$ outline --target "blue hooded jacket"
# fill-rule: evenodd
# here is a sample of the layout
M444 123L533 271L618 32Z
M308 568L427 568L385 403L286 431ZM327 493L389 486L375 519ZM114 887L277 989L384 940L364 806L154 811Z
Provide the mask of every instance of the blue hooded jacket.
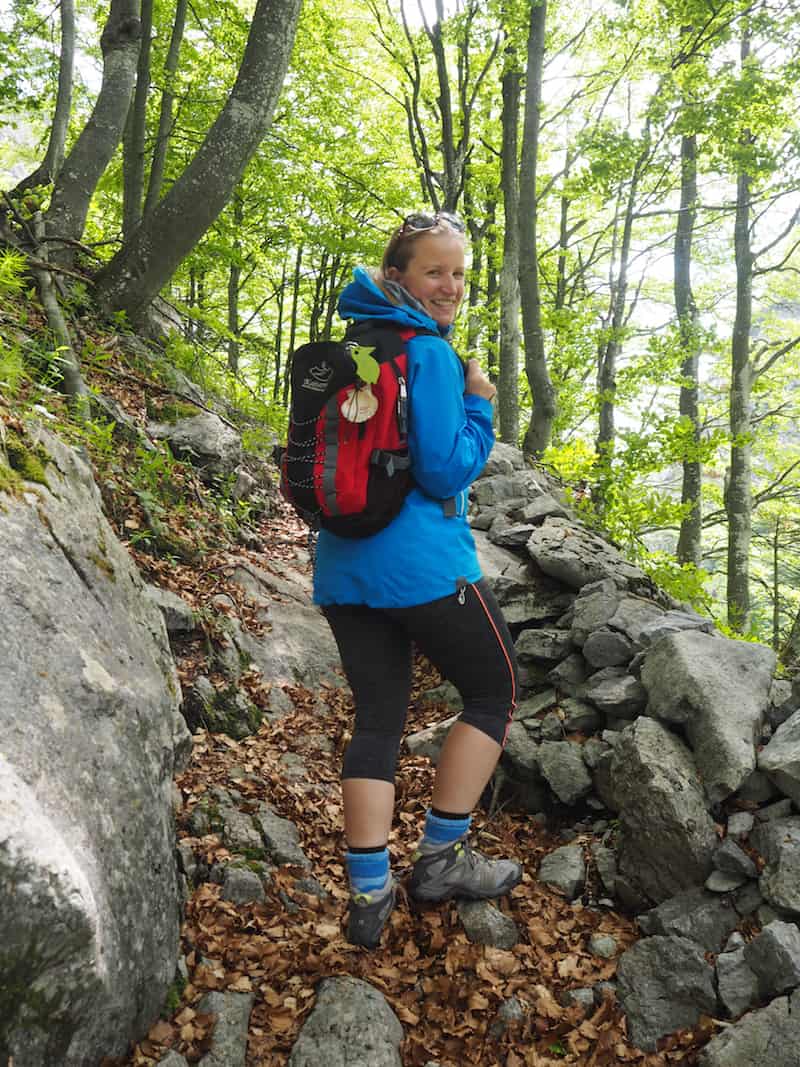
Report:
M363 268L356 268L353 280L341 294L338 307L341 318L355 320L372 319L394 323L400 327L434 329L440 336L421 334L408 341L409 449L415 488L409 493L399 514L389 525L369 538L344 539L322 529L317 546L314 577L314 601L318 604L363 604L378 608L414 606L455 593L460 579L472 583L481 577L474 540L466 518L468 489L485 465L494 441L491 401L465 393L463 365L446 339L451 329L438 326L423 310L409 305L393 305ZM456 515L446 516L441 501L456 497Z

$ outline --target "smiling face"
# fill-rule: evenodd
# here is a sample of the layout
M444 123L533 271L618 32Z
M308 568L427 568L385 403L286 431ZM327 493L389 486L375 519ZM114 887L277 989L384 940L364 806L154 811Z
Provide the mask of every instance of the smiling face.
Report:
M414 297L419 300L427 314L440 326L446 327L452 325L464 294L465 268L465 247L463 237L458 233L448 230L416 237L413 242L413 253L405 268L389 267L387 276L400 284Z

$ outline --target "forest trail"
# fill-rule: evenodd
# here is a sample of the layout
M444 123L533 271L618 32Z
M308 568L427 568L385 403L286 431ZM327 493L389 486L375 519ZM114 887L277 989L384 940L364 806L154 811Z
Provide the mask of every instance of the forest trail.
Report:
M347 900L338 769L351 724L348 690L287 690L295 710L239 742L223 734L195 733L191 764L177 780L182 805L177 822L178 840L191 847L203 871L232 860L219 834L191 837L190 813L213 787L234 790L245 813L264 801L296 826L311 869L281 866L266 887L266 901L238 906L221 898L221 886L204 880L194 887L186 909L181 938L190 978L174 1013L154 1026L128 1059L114 1062L114 1067L151 1067L172 1047L194 1063L209 1049L214 1018L197 1012L198 1001L209 989L251 992L256 996L249 1029L247 1067L276 1067L286 1064L297 1034L314 1003L316 983L325 976L348 975L366 980L385 995L404 1027L403 1064L415 1067L434 1061L442 1067L555 1067L566 1063L602 1067L629 1063L652 1067L694 1063L697 1049L712 1035L713 1023L665 1038L658 1053L644 1054L628 1044L623 1016L612 998L587 1014L579 1005L564 1006L566 991L613 979L618 957L637 937L635 922L611 910L570 902L536 881L540 858L566 840L590 842L589 825L548 832L529 816L513 812L477 813L474 824L476 842L486 853L513 857L524 863L524 881L497 905L518 925L521 943L509 951L469 943L454 902L414 909L402 888L379 951L369 952L347 944L342 933ZM389 842L395 874L401 881L417 841L432 783L432 765L426 757L400 756L395 827ZM261 567L282 558L296 565L306 541L306 531L287 511L261 523ZM417 696L441 681L424 662L417 662L407 732L418 730L449 714L447 708L417 707ZM182 681L199 671L205 652L204 641L193 641L178 656ZM526 1008L523 1021L511 1027L496 1026L498 1008L513 996ZM596 933L612 934L620 951L611 961L592 955L587 942ZM326 896L305 891L309 875L319 882ZM216 560L218 573L235 560L235 548L227 560ZM181 572L194 582L205 568ZM177 589L191 602L197 590Z

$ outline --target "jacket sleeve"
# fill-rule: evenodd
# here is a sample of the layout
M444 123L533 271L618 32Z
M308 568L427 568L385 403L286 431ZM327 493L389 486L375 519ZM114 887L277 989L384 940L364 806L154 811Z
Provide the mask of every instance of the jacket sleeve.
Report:
M409 343L410 371L409 395L410 409L409 448L413 477L423 492L436 499L446 499L464 491L481 472L494 442L491 402L475 395L464 395L464 374L461 362L445 340L421 335Z

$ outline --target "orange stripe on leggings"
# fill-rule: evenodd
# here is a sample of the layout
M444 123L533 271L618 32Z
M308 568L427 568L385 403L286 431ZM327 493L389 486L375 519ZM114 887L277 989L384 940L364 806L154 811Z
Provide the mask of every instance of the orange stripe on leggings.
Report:
M513 718L513 714L516 709L516 683L515 674L509 656L491 613L488 608L476 585L470 585L480 602L496 636L509 670L511 680L512 694L511 706L509 709L501 747L505 747L510 726Z

